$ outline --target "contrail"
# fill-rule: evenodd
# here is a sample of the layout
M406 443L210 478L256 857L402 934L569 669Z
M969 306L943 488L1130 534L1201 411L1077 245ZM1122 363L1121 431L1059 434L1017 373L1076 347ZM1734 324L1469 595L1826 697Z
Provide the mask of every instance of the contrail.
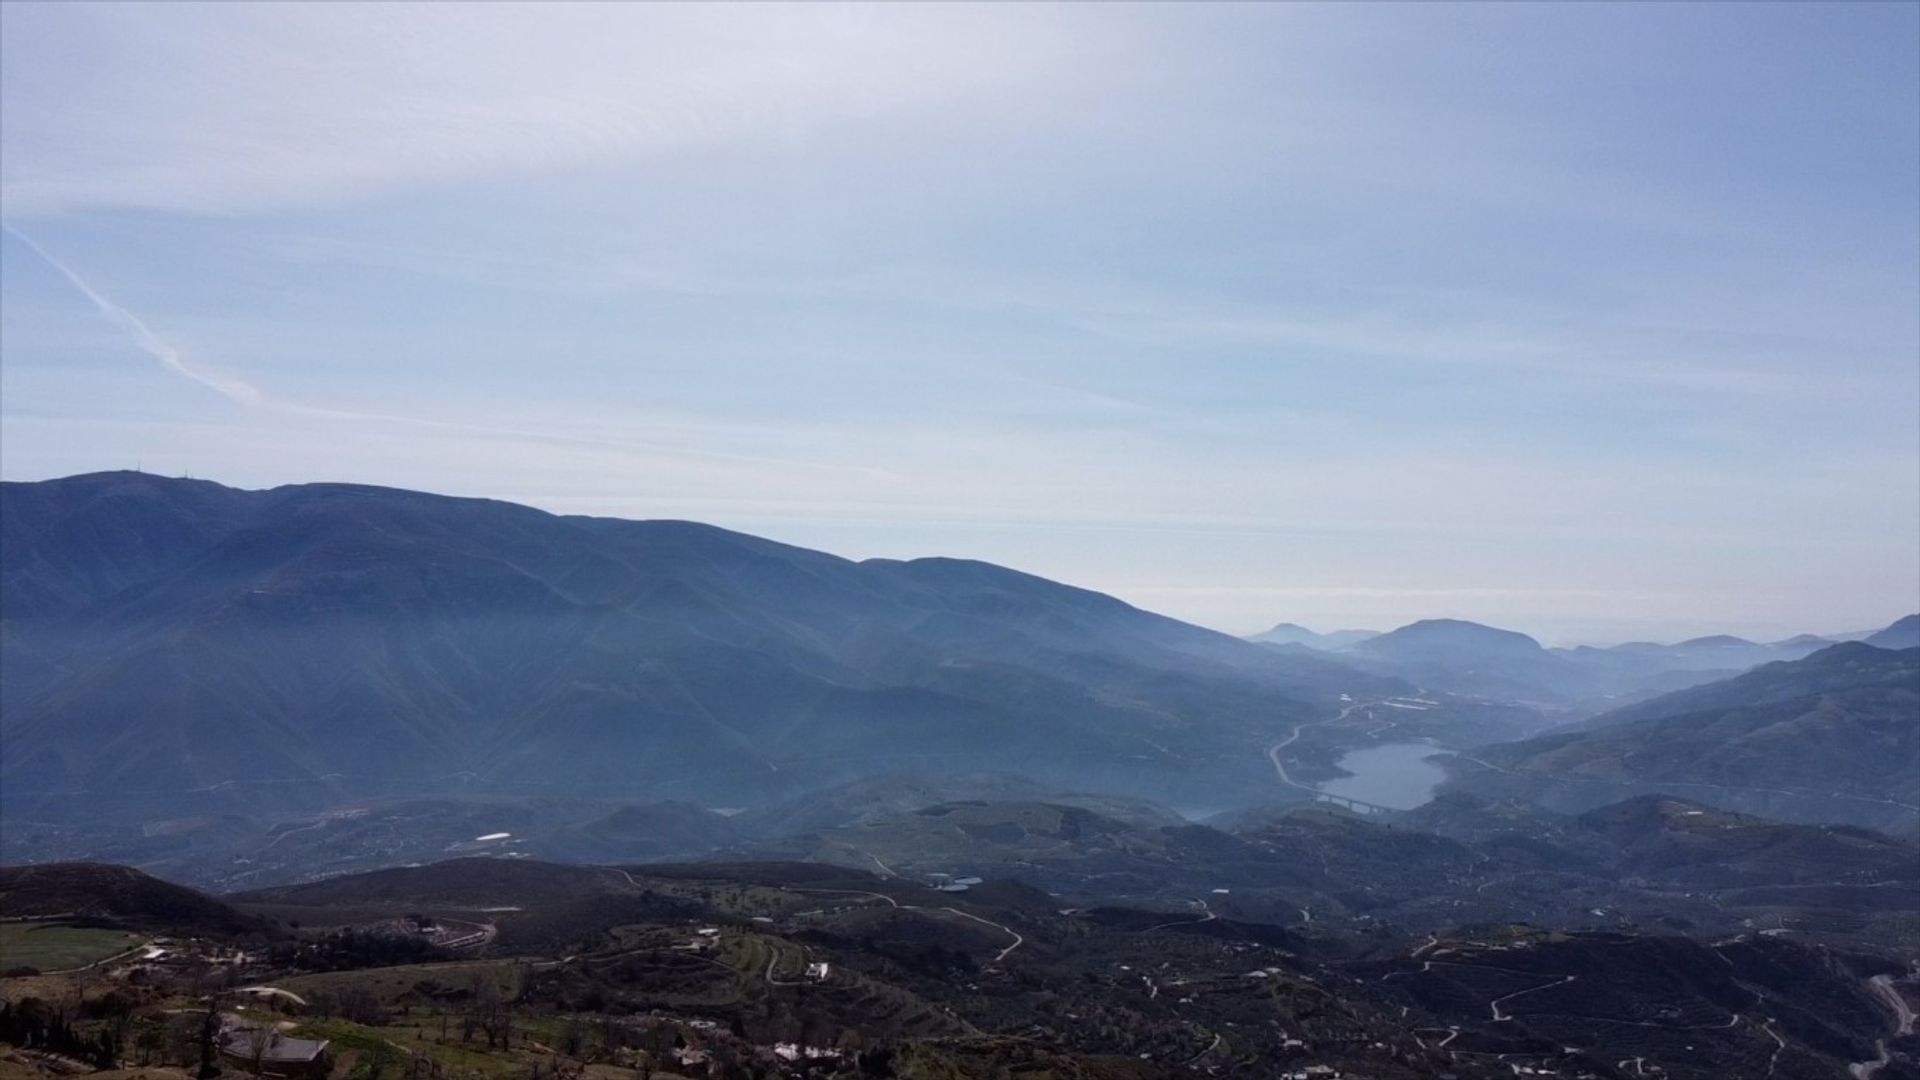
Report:
M164 340L136 315L105 297L70 267L11 225L0 221L0 229L23 243L88 299L104 318L127 331L138 348L156 358L166 369L205 386L240 405L317 419L398 424L483 435L670 455L748 464L854 473L870 478L886 475L886 470L872 467L839 465L711 450L651 442L547 433L506 427L314 406L273 398L244 380L199 371L184 362L178 349Z
M105 318L128 332L137 346L174 372L210 388L233 401L245 405L259 405L264 398L257 389L245 381L197 371L182 359L179 350L162 339L138 316L108 299L92 287L75 271L11 225L0 224L0 228L24 244L61 275L78 291L90 301Z

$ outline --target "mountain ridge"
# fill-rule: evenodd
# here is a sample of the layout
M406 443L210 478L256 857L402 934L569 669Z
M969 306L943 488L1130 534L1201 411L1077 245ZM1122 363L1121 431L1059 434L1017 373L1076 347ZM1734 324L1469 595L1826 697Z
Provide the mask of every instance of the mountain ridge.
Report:
M91 799L267 807L339 803L407 788L427 793L487 786L681 798L697 784L704 798L762 801L923 761L980 771L1051 769L1050 782L1111 789L1121 780L1173 799L1265 785L1259 741L1285 718L1314 716L1341 692L1399 686L1316 657L1293 657L1136 608L1113 597L970 559L850 560L698 523L559 516L509 503L346 484L295 485L254 492L134 474L93 475L0 487L0 587L5 593L5 796L14 812L71 813L72 791Z

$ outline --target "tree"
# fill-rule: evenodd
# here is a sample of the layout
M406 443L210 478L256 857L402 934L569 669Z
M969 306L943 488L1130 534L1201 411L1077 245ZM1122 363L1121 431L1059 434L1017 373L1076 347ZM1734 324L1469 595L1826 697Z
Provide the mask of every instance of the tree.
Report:
M470 1009L463 1021L463 1041L469 1041L476 1026L486 1033L488 1049L509 1048L511 1031L511 1010L493 973L484 970L475 972L471 985Z
M264 1063L277 1039L277 1033L270 1022L253 1025L245 1030L245 1048L249 1071L257 1078L264 1076Z
M219 1074L215 1048L220 1022L217 996L208 996L207 1009L202 1020L199 1039L199 1063L197 1074L198 1080L211 1080Z
M147 1021L141 1024L135 1034L134 1044L138 1054L138 1062L141 1067L151 1066L165 1050L167 1030L164 1022Z

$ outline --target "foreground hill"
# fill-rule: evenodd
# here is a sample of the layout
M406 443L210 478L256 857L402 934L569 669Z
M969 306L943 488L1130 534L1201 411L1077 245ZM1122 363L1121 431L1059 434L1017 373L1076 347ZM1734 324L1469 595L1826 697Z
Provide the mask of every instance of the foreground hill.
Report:
M144 929L184 932L238 933L252 928L255 922L224 903L189 888L163 881L130 867L96 863L61 863L0 868L0 913L10 919L55 917L104 920Z
M1901 831L1910 830L1920 807L1920 691L1920 649L1884 650L1858 642L1826 648L1802 660L1770 664L1735 678L1674 693L1600 717L1578 729L1483 749L1471 758L1462 757L1453 786L1484 793L1524 796L1561 809L1585 809L1636 794L1673 793L1732 809L1790 820L1850 822Z
M851 561L695 523L562 517L511 504L333 483L244 492L209 483L116 472L0 487L0 588L3 592L0 785L11 814L34 818L324 806L393 792L514 791L601 797L756 802L918 763L945 770L1020 771L1051 782L1183 799L1264 785L1261 739L1327 707L1337 694L1395 687L1322 659L1290 656L1134 608L1113 598L987 564L950 559Z
M897 1048L896 1065L842 1073L877 1076L1267 1076L1283 1071L1389 1078L1542 1075L1813 1078L1845 1074L1848 1065L1883 1058L1898 1076L1911 1049L1893 1036L1904 963L1870 951L1831 949L1777 934L1679 936L1626 930L1559 932L1503 924L1402 936L1377 923L1363 938L1325 936L1316 924L1287 930L1248 916L1235 891L1160 907L1066 908L1033 888L992 880L958 895L854 869L786 863L579 869L470 859L245 895L240 902L319 930L348 921L423 913L451 920L485 919L498 933L461 963L358 973L393 1012L440 1010L482 969L511 974L517 1010L531 1019L555 1011L713 1019L747 1043L787 1039ZM1007 1039L1058 1060L950 1062L943 1071L905 1067L918 1053L1000 1054ZM259 973L296 993L327 993L343 976ZM1142 1072L1102 1072L1125 1058Z

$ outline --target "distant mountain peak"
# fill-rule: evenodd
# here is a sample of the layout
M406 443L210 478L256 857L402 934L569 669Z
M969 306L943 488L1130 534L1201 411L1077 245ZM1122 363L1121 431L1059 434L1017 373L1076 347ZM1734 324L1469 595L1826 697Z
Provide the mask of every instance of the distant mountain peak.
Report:
M1677 643L1673 648L1754 648L1757 643L1737 636L1721 634L1698 637Z
M1900 618L1885 628L1865 638L1865 643L1876 647L1892 649L1904 649L1920 646L1920 614L1913 614Z
M1315 645L1323 640L1322 635L1296 623L1282 622L1265 631L1248 636L1245 640L1274 644L1292 644Z
M1373 652L1393 651L1408 645L1489 648L1512 652L1541 653L1545 651L1537 640L1526 634L1470 621L1450 618L1437 618L1416 621L1363 643L1358 647Z
M1342 629L1323 634L1292 622L1281 622L1264 632L1248 636L1245 640L1266 645L1297 645L1324 651L1342 651L1354 645L1378 636L1378 631L1359 629Z

